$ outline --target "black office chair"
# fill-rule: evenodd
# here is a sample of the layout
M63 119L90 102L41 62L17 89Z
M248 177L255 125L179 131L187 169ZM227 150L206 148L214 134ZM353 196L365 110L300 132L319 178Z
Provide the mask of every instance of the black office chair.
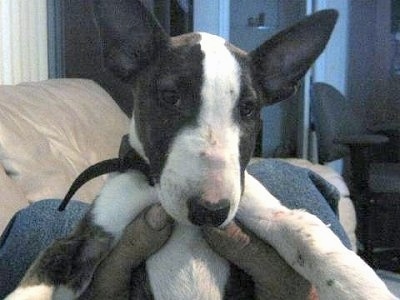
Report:
M358 223L358 237L363 249L360 253L371 266L375 267L400 270L400 163L393 154L393 143L399 142L395 140L390 144L389 138L382 134L377 134L366 129L361 119L344 96L332 86L325 83L314 83L311 88L311 105L313 120L317 136L319 162L324 163L346 157L350 157L350 176L347 181L356 207ZM391 149L389 162L382 161L383 149L388 145L392 145L387 149ZM397 137L400 130L390 130L392 136ZM379 155L374 154L374 150L379 150Z

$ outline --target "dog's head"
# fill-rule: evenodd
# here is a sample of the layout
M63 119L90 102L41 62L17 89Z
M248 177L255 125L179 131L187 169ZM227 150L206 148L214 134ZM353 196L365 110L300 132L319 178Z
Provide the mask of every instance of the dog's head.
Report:
M325 47L337 18L337 12L330 10L319 12L275 36L250 53L246 53L219 37L205 33L193 33L175 37L168 37L139 0L95 0L95 14L103 42L104 60L107 67L123 80L132 83L134 110L130 131L130 143L150 163L151 173L159 190L160 201L167 212L179 222L198 225L210 224L216 226L230 222L236 213L244 186L244 172L252 154L260 124L260 107L288 98L293 94L299 81Z

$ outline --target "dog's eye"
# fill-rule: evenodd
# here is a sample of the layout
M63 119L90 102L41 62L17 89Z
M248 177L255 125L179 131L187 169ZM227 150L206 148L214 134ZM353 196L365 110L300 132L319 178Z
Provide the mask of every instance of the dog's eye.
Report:
M248 118L253 117L257 109L257 106L255 102L250 100L244 100L239 103L239 108L240 116L243 118Z
M169 106L173 106L177 107L180 105L181 99L180 94L175 90L165 90L161 92L160 99L162 103L167 105Z

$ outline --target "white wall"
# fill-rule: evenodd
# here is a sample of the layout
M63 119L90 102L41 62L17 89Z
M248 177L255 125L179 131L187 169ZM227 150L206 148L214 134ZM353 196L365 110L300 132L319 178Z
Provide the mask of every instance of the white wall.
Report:
M315 81L322 81L331 84L344 94L346 95L347 87L347 77L348 55L348 29L349 7L348 0L317 0L314 9L319 10L329 8L337 9L339 13L339 18L326 49L319 59L316 62L313 75Z
M24 81L34 81L48 78L47 43L47 13L46 0L26 0L22 1L8 0L0 0L0 84L15 84Z
M218 35L228 40L229 40L229 26L230 12L229 10L230 0L194 0L193 7L193 27L194 31L208 32L209 33Z

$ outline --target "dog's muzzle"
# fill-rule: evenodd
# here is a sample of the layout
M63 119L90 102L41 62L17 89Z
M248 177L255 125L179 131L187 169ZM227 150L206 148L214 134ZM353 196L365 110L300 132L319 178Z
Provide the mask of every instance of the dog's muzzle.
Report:
M188 200L188 217L191 222L195 225L199 226L206 225L211 225L216 227L221 225L227 218L230 210L230 201L227 199L222 199L215 203L211 203L204 200L198 197L194 197Z

